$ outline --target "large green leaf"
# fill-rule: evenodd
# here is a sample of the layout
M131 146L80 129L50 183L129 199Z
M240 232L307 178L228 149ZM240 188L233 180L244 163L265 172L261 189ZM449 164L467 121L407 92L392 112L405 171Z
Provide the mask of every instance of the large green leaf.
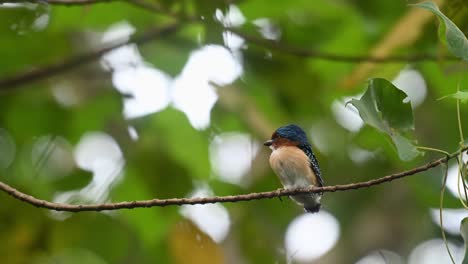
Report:
M412 159L419 155L420 153L413 144L411 139L405 137L406 133L414 129L413 116L410 101L406 102L407 95L387 80L380 78L374 78L369 81L368 87L365 93L359 100L353 99L350 101L358 110L364 122L389 135L397 149L400 159L407 161Z
M464 240L465 244L465 253L464 258L462 263L464 264L468 264L468 216L461 221L460 232Z
M466 37L460 29L446 16L440 11L436 4L432 2L424 2L413 5L415 6L426 9L437 15L441 23L439 29L439 36L442 42L446 43L449 51L457 57L461 58L464 60L468 60L468 41Z

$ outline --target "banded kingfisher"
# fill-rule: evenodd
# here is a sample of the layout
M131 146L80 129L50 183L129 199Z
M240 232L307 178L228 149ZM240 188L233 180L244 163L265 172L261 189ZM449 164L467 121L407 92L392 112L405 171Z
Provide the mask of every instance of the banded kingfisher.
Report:
M271 139L265 142L264 145L270 147L272 151L269 161L271 167L280 180L285 189L292 188L306 187L313 186L322 187L324 184L318 162L307 139L306 134L302 128L294 124L290 124L279 128L272 134ZM291 199L303 206L306 212L318 212L321 206L320 201L323 193L313 193L309 194L303 194L290 196Z

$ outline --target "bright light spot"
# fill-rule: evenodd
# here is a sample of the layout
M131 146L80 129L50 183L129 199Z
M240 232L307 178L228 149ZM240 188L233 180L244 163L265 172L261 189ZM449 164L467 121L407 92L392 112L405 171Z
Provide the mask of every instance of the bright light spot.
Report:
M0 169L5 169L9 167L13 161L16 153L16 146L12 137L8 131L7 130L0 127Z
M185 113L192 126L197 129L203 129L209 126L210 120L210 116L211 110L218 98L218 96L212 86L207 83L201 82L198 80L187 78L181 78L179 77L174 80L172 93L174 107Z
M274 40L278 40L281 36L281 31L277 26L272 23L270 19L266 18L260 18L253 21L253 23L258 27L259 31L265 39Z
M334 100L331 107L335 118L338 123L344 128L352 132L357 132L363 127L364 123L360 116L358 111L352 104L348 104L345 106L346 102L350 101L351 99L361 97L360 95L352 97L346 97L340 100Z
M174 107L184 112L188 118L193 127L197 129L205 129L209 124L211 110L218 98L214 88L210 83L211 82L221 85L229 84L239 77L242 72L242 66L236 61L231 53L226 48L216 45L209 45L192 53L182 72L174 81L172 89L172 96Z
M107 53L102 57L101 64L105 70L114 71L124 70L130 67L134 67L143 66L144 64L143 58L142 58L136 45L133 44L129 44L113 50Z
M72 146L66 139L62 137L42 136L37 139L32 147L31 156L32 164L39 175L44 175L50 178L60 178L65 176L70 173L75 167L72 150Z
M24 4L22 3L1 3L0 6L0 8L4 9L11 8L22 8Z
M113 84L119 91L128 96L127 98L124 98L124 116L129 119L142 116L159 111L167 107L170 101L169 87L171 83L171 78L162 72L153 68L142 66L137 67L129 67L114 72L112 79Z
M186 205L182 206L180 211L183 216L189 219L196 224L198 228L206 234L210 236L215 242L219 243L223 241L226 237L229 231L230 225L231 224L228 212L221 204L207 204L205 205ZM212 191L207 187L203 187L196 190L190 197L208 197L213 195Z
M244 46L245 40L241 37L231 32L227 31L223 32L223 37L224 43L231 51L235 52L242 48ZM241 56L237 56L235 57L239 57Z
M416 70L407 68L402 70L398 75L392 82L396 87L405 92L408 96L411 103L413 109L420 105L426 98L427 90L426 82L420 73Z
M136 131L135 127L131 126L128 127L128 132L131 139L134 141L138 140L139 136L137 130Z
M225 26L230 27L238 27L244 24L246 20L244 16L240 10L236 5L231 4L228 8L228 9L225 15L223 13L220 9L216 9L215 14L215 18Z
M239 77L242 73L242 66L234 58L231 52L223 46L215 45L207 45L200 49L191 53L190 57L181 74L181 78L189 78L193 80L197 79L200 81L207 82L211 81L219 85L226 85L231 83Z
M243 183L244 177L251 168L251 162L258 152L259 148L258 142L253 142L253 139L249 135L238 133L225 133L215 137L210 146L210 153L211 163L216 174L223 180L227 182L240 185Z
M198 50L192 52L182 71L174 80L163 72L151 67L144 61L135 45L127 45L104 55L101 61L104 67L113 73L112 81L117 90L127 96L124 100L124 117L129 118L135 118L160 111L167 107L172 100L174 107L184 112L195 129L204 129L209 125L211 110L218 98L215 90L211 82L221 86L229 84L236 80L243 72L239 57L221 45L207 45ZM127 40L135 30L132 26L125 22L111 27L102 37L104 43ZM235 6L232 11L232 19L228 14L222 18L240 21Z
M50 14L42 14L34 21L32 26L34 30L39 31L41 31L45 29L49 23L50 16L48 15Z
M78 104L79 100L79 96L76 92L71 83L69 83L65 81L59 81L61 82L56 82L52 84L52 93L56 101L63 106L68 107L74 106L74 105Z
M446 185L451 194L458 198L459 197L458 190L458 177L459 169L457 164L454 164L449 167ZM460 188L461 198L465 200L465 198L463 188L463 183L460 178ZM462 159L463 163L464 163L468 162L468 154L466 154L466 150L464 153L463 151Z
M370 160L375 156L374 153L368 150L354 146L348 148L348 154L350 158L354 163L358 164L362 164Z
M391 251L385 250L380 250L376 251L373 251L373 252L357 261L355 264L385 264L389 263L394 264L403 264L404 262L403 258L399 255Z
M107 31L103 34L102 38L102 42L107 43L117 41L125 41L129 40L130 35L131 35L135 32L135 28L127 22L123 21L124 22L117 23L109 27Z
M31 10L35 10L37 8L38 4L23 2L25 3L21 2L23 3L2 3L0 4L0 8L23 8Z
M118 145L112 137L104 133L100 132L91 132L85 134L80 140L78 144L75 149L75 153L74 154L77 165L84 170L93 171L100 167L100 163L105 160L110 160L116 163L120 163L122 158L122 153Z
M460 226L461 222L464 218L468 217L468 212L464 209L445 209L444 207L442 217L443 217L443 221L444 229L445 231L454 235L460 235ZM439 208L436 209L430 209L432 219L436 224L440 226Z
M442 239L432 239L424 242L420 244L411 252L408 260L408 264L430 264L451 263L446 247ZM461 263L463 256L464 250L463 246L458 246L448 241L449 248L455 260L455 263Z
M128 44L116 49L111 50L102 56L101 63L104 69L116 71L120 70L124 70L130 67L135 67L145 65L143 59L138 50L138 47L134 44ZM130 37L135 31L134 27L125 21L111 26L107 31L103 33L101 40L104 45L116 42L122 42L127 41Z
M244 24L246 20L242 13L236 5L230 5L225 15L219 8L215 12L215 17L223 26L228 27L238 27ZM224 43L231 51L235 53L235 57L239 59L243 56L238 52L239 49L244 46L245 40L241 37L229 31L224 31L223 34Z
M124 99L124 108L123 113L126 118L130 119L139 117L163 110L170 104L170 93L169 88L172 81L171 77L159 70L152 67L145 63L138 50L137 46L132 43L106 53L102 58L101 62L104 68L113 72L112 81L117 90L126 96ZM131 34L135 33L135 28L126 22L123 22L112 26L102 35L102 43L111 43L117 41L124 41L129 39Z
M110 136L101 132L89 132L82 137L75 149L74 155L77 165L84 170L91 171L93 175L92 181L82 189L59 193L55 195L54 202L64 203L85 202L104 202L107 198L110 187L117 183L124 165L124 158L120 149L116 141ZM55 212L50 215L58 219L64 219L67 215L60 212Z
M338 240L340 231L339 224L336 218L328 212L321 210L320 212L313 214L308 213L299 216L292 221L288 227L285 237L285 245L288 257L288 259L292 258L293 260L300 261L311 261L317 259L332 249Z

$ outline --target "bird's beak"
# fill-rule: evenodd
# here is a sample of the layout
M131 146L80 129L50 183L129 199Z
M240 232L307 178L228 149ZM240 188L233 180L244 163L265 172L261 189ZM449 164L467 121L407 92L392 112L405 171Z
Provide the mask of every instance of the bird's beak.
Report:
M269 139L271 140L268 140L265 142L264 143L265 146L271 146L273 144L273 140Z

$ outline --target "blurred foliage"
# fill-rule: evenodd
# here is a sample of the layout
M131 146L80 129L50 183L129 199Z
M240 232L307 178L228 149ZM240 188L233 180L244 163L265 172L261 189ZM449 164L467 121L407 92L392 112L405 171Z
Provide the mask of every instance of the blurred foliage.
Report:
M460 29L446 16L442 13L434 3L430 2L423 2L414 6L424 8L432 12L439 17L441 24L439 28L439 36L441 40L447 45L450 52L456 56L465 60L468 60L468 41L466 37Z
M240 185L226 182L214 170L210 160L210 145L216 136L228 132L246 133L253 138L252 144L259 144L268 138L277 126L295 122L308 130L326 185L364 181L413 167L440 156L430 152L406 162L400 160L392 142L384 135L366 125L357 131L349 131L338 122L332 106L335 101L360 97L365 91L367 78L394 79L401 70L414 69L420 73L427 87L424 101L414 109L414 136L419 144L452 152L460 147L455 100L436 100L444 96L466 99L468 78L466 62L444 60L384 63L330 61L313 57L293 55L247 41L237 52L242 61L243 75L233 83L216 89L219 99L211 111L210 125L205 129L195 130L184 113L171 106L143 117L129 120L123 116L125 94L115 90L111 71L104 69L98 60L36 82L32 82L0 92L0 180L26 193L51 201L93 183L93 174L77 165L74 149L87 132L104 131L118 143L125 163L119 177L108 185L103 201L123 201L158 198L188 197L202 186L208 186L215 195L230 195L278 189L280 184L268 165L269 149L260 147ZM224 45L223 30L215 15L217 11L226 15L234 4L246 19L237 29L262 39L257 19L268 19L269 30L281 33L275 44L346 56L374 54L378 47L386 47L386 56L420 54L451 55L438 41L436 16L413 25L412 9L405 1L313 1L301 0L283 1L253 0L247 1L145 0L153 9L122 1L68 6L28 3L24 6L0 5L0 80L36 69L100 48L102 34L118 23L126 22L135 28L135 36L177 20L182 24L177 32L153 40L137 48L145 63L175 77L181 73L191 53L206 44ZM226 239L217 242L184 215L179 207L148 208L110 212L58 213L36 208L0 193L0 232L2 263L285 263L290 260L285 251L284 238L288 226L303 210L287 199L272 199L221 205L229 212L230 227ZM386 249L405 257L422 241L440 237L440 227L432 221L430 209L438 207L442 170L437 168L415 176L369 189L325 194L323 200L324 208L338 219L341 228L338 243L316 263L352 263L375 250ZM437 1L442 12L458 26L460 33L468 33L468 8L465 0ZM448 193L444 203L447 208L461 208L457 198ZM462 127L467 135L468 108L461 104ZM451 234L448 239L459 246L463 243L461 236ZM408 111L395 115L407 121ZM393 129L392 122L384 117L381 121ZM388 38L397 31L396 44ZM387 107L400 111L400 105L392 104ZM443 18L447 33L452 26ZM138 138L131 137L130 129L137 131ZM73 101L64 101L62 91ZM92 202L85 199L77 199L70 202ZM201 18L195 22L186 21L191 17ZM466 45L461 50L466 59ZM405 31L395 30L399 24ZM37 157L37 150L46 149Z
M468 92L460 91L458 91L454 93L441 98L441 99L449 97L456 99L458 99L463 103L465 103L468 99Z

